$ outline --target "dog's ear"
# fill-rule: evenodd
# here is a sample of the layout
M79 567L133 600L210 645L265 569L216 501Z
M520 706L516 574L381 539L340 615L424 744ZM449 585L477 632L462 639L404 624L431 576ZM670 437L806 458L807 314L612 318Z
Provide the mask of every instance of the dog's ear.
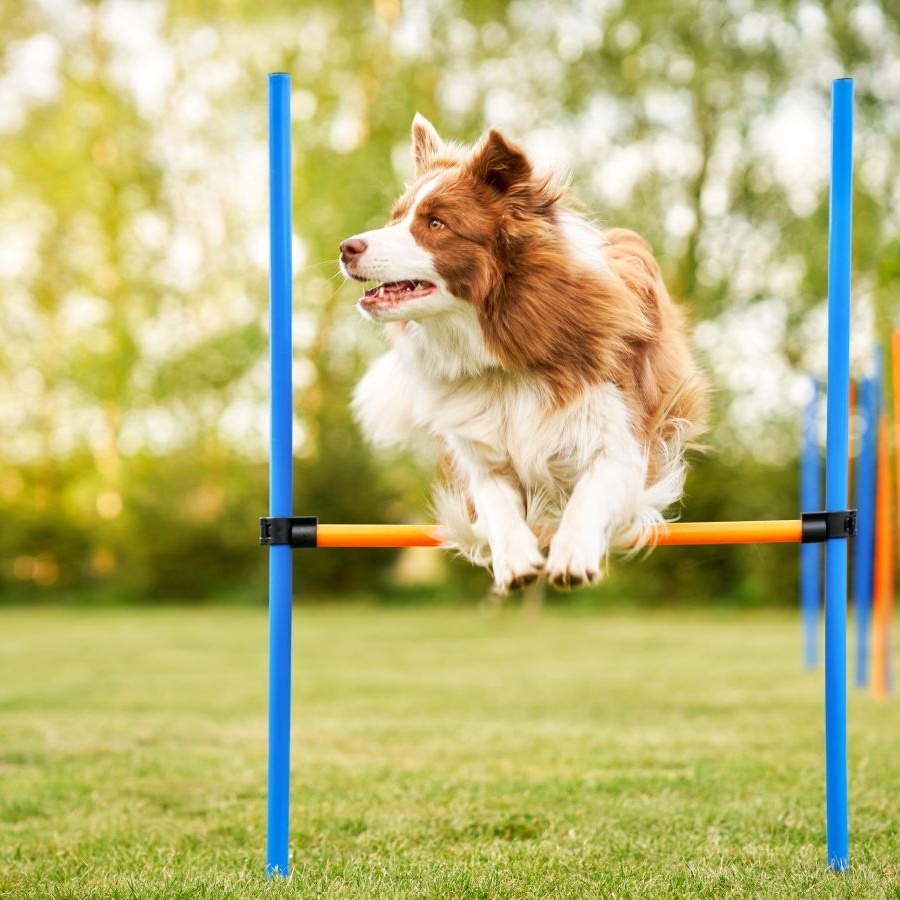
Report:
M416 176L420 175L430 167L430 162L444 150L444 144L433 125L423 116L417 112L414 118L412 126L412 142Z
M491 129L479 148L475 152L469 164L470 170L475 177L501 194L506 194L514 187L519 186L530 181L532 177L532 167L524 151L515 144L509 141L497 129Z

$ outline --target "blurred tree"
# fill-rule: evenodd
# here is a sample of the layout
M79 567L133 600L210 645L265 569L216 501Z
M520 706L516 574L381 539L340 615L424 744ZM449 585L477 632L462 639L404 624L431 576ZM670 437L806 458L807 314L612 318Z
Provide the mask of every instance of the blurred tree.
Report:
M804 368L823 373L828 95L831 78L847 72L858 78L855 222L856 366L866 366L873 335L898 324L891 302L900 267L897 79L900 37L897 9L874 1L855 5L779 0L692 0L674 5L655 0L562 0L288 3L121 0L85 5L11 0L0 12L0 338L0 515L0 596L113 587L113 596L219 596L242 585L262 597L265 557L254 545L254 520L266 506L266 232L265 73L281 69L294 76L296 509L333 521L410 521L427 515L428 450L381 456L364 447L348 412L348 393L381 340L354 312L355 292L337 279L336 249L342 237L382 222L410 167L407 133L414 110L423 111L450 137L472 141L491 123L523 141L543 164L569 168L577 196L601 221L640 229L653 243L674 293L687 301L718 397L710 450L689 482L686 518L788 517L796 513L795 463ZM605 591L669 601L729 596L745 601L793 600L794 553L744 548L673 556L670 550L622 566ZM390 587L394 553L296 554L304 586L315 592ZM483 576L449 564L451 589L480 594Z

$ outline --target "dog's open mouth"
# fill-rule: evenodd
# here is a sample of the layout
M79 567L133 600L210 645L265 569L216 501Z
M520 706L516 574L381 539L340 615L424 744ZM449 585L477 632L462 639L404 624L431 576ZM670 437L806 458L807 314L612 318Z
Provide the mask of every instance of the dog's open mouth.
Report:
M430 282L422 280L405 280L395 282L383 283L366 290L359 302L362 307L367 310L394 306L408 300L427 296L437 291L437 286Z

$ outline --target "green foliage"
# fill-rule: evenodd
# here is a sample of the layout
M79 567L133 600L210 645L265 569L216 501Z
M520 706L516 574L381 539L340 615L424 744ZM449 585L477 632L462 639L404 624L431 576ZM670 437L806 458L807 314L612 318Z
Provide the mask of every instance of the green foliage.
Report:
M830 79L846 71L857 76L856 285L882 339L898 321L891 302L900 274L896 215L898 124L886 104L900 39L896 9L887 4L859 7L763 0L743 4L526 0L517 4L444 0L430 4L296 2L274 5L171 0L167 3L72 4L63 15L42 4L6 3L0 16L0 60L5 96L0 126L0 341L0 512L0 598L44 597L78 588L79 596L210 596L226 590L262 596L265 558L255 545L255 520L266 508L266 283L265 74L284 69L294 78L295 325L297 450L295 509L331 521L412 521L428 517L429 450L383 458L364 446L347 408L352 386L380 346L378 336L354 311L355 291L338 280L335 253L341 238L382 221L408 170L408 129L415 110L425 113L450 137L473 141L489 123L562 153L578 198L601 222L634 227L650 237L672 288L704 330L703 351L719 396L708 458L696 464L683 517L716 519L795 514L796 386L791 374L824 367L824 355L809 341L825 295L826 147L818 175L781 169L770 132L802 108L825 121ZM792 602L796 555L785 550L666 551L619 566L598 599L625 594L678 603L710 598ZM397 589L397 553L297 554L299 579L307 590ZM759 308L774 309L785 325L757 369L785 365L784 403L773 402L755 379L737 376L734 315L750 323ZM468 594L485 589L484 575L448 561L435 580Z

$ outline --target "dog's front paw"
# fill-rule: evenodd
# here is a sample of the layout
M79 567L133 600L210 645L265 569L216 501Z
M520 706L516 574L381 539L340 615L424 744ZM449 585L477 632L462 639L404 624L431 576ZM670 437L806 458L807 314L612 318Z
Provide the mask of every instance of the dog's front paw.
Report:
M503 548L492 548L494 583L494 592L503 596L510 591L520 589L535 582L540 577L546 561L540 551L536 537L527 528L510 536L505 540Z
M547 563L548 580L558 588L567 589L596 584L602 577L600 563L603 553L598 541L586 540L584 536L567 535L559 531L551 542Z

